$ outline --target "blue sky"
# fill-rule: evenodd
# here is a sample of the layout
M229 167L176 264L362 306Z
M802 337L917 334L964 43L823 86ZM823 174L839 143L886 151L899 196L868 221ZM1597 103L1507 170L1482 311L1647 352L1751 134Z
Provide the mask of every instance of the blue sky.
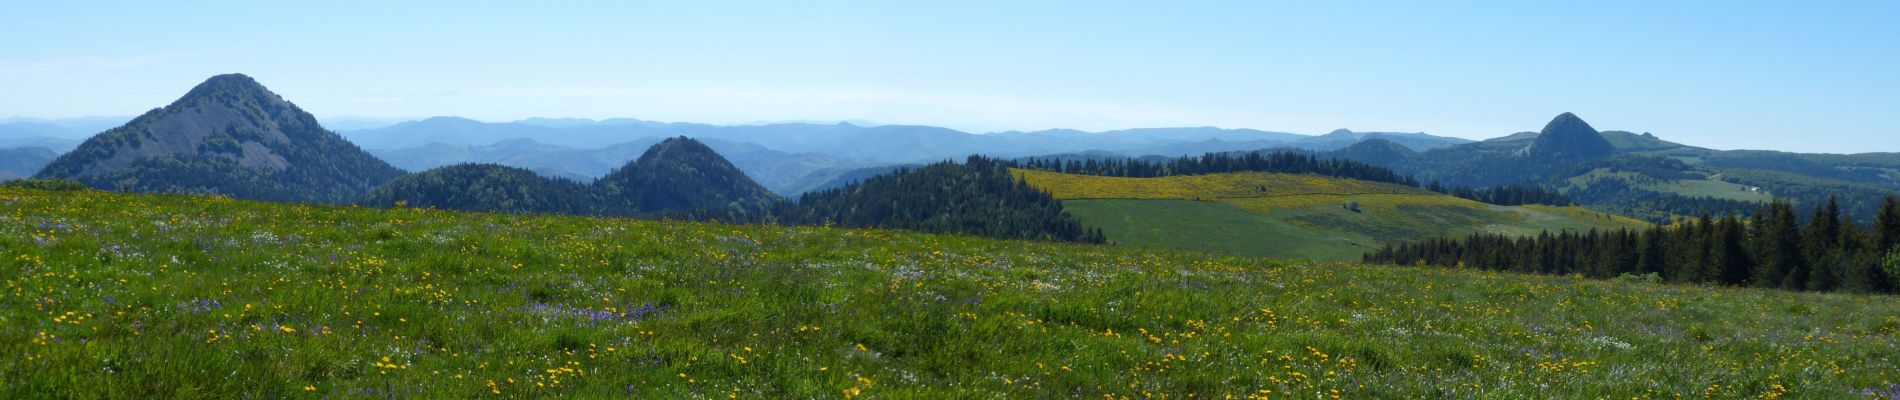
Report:
M785 120L852 120L937 125L975 131L1074 128L1093 130L1162 126L1216 126L1318 134L1340 127L1364 131L1413 131L1480 139L1538 128L1558 112L1575 112L1599 128L1657 133L1667 139L1710 147L1839 152L1900 151L1900 130L1892 121L1900 106L1900 1L1769 2L1739 1L1602 2L1140 2L643 2L170 2L6 1L0 16L0 117L132 115L166 104L211 74L245 72L317 116L419 117L449 115L496 121L535 117L628 117L652 120L721 123Z

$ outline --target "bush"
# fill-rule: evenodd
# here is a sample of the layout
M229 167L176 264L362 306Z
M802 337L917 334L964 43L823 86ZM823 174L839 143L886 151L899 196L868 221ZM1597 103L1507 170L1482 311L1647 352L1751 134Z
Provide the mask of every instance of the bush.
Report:
M89 190L89 187L77 181L62 179L15 179L0 182L0 187L13 188L45 190L58 191L68 191Z
M1662 280L1658 274L1653 272L1651 273L1637 275L1629 273L1622 273L1614 279L1621 282L1646 283L1660 283Z

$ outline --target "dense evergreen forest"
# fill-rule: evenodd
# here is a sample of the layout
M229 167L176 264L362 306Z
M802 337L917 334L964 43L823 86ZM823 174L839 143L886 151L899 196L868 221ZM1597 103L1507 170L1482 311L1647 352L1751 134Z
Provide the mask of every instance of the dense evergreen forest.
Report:
M1677 194L1646 190L1633 186L1623 179L1592 179L1587 184L1571 188L1567 193L1568 197L1596 208L1615 212L1654 223L1668 223L1684 216L1734 214L1743 216L1752 215L1760 207L1761 203L1705 197L1694 197Z
M362 203L370 205L428 207L469 211L520 213L586 214L601 214L602 203L593 189L587 185L563 179L543 177L525 169L489 164L460 164L432 169L420 173L403 176L381 186L366 196Z
M1061 202L1009 174L1010 162L972 155L964 163L944 162L875 177L840 188L807 193L795 204L785 204L776 215L781 223L876 228L892 228L945 233L961 233L992 237L1103 243L1105 239L1099 230L1084 229L1079 220L1062 210Z
M1475 234L1462 239L1430 239L1394 247L1389 246L1363 257L1369 263L1427 265L1602 278L1627 276L1648 277L1669 282L1699 283L1815 291L1894 292L1900 287L1900 198L1889 196L1871 226L1863 229L1844 216L1837 202L1831 201L1814 209L1804 223L1792 204L1778 201L1761 206L1750 218L1731 214L1718 218L1705 214L1697 220L1671 226L1660 226L1645 230L1627 230L1545 233L1535 237L1520 238L1491 234Z
M1083 175L1148 178L1155 177L1243 172L1300 173L1412 186L1485 203L1510 206L1529 204L1570 205L1571 201L1562 195L1544 188L1530 185L1511 185L1479 189L1467 187L1447 188L1437 182L1425 187L1415 178L1397 173L1390 169L1347 159L1323 157L1306 152L1286 150L1237 153L1210 153L1200 156L1188 156L1166 161L1154 161L1131 158L1090 158L1032 157L1015 161L1015 167Z
M1426 188L1432 191L1450 194L1457 197L1495 205L1515 206L1533 204L1564 206L1573 204L1571 200L1562 194L1539 186L1529 185L1509 185L1490 188L1476 189L1465 187L1446 189L1439 182L1434 181Z
M1024 159L1016 163L1018 167L1071 174L1144 178L1183 175L1194 175L1239 172L1304 173L1368 181L1391 183L1417 187L1420 183L1413 178L1396 173L1389 169L1349 160L1322 158L1312 154L1296 151L1274 151L1270 152L1224 153L1210 153L1200 156L1183 156L1170 161L1150 161L1129 158L1115 159L1070 159L1035 157Z

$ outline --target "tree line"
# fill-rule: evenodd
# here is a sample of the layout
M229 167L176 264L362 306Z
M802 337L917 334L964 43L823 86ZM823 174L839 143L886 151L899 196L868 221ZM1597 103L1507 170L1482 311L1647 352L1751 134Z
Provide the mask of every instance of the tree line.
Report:
M1148 160L1131 158L1109 159L1081 159L1057 157L1029 157L1016 162L1016 167L1063 173L1084 175L1146 178L1185 175L1197 175L1240 172L1300 173L1395 184L1425 189L1490 204L1512 206L1529 204L1570 205L1571 201L1563 195L1542 187L1529 185L1511 185L1488 188L1457 187L1447 188L1435 181L1428 186L1422 186L1418 180L1387 168L1341 158L1328 158L1305 152L1289 151L1260 151L1240 153L1208 153L1201 156L1186 156L1168 160Z
M1555 191L1540 186L1528 185L1510 185L1488 188L1476 189L1468 187L1446 188L1439 182L1435 180L1426 187L1433 192L1445 193L1457 197L1489 204L1511 206L1534 204L1565 206L1574 204L1569 198Z
M1239 172L1304 173L1418 187L1420 183L1414 178L1396 173L1389 169L1349 160L1325 158L1298 151L1276 151L1274 152L1210 153L1200 156L1185 156L1167 161L1152 161L1132 158L1079 160L1056 157L1032 157L1016 162L1017 167L1063 173L1084 175L1147 178L1184 175L1198 175Z
M1659 281L1817 291L1840 291L1894 293L1900 288L1900 198L1888 196L1871 226L1863 228L1844 215L1835 200L1814 208L1804 222L1791 203L1776 201L1761 206L1750 218L1733 213L1717 218L1705 214L1694 220L1670 226L1656 226L1649 229L1545 233L1532 237L1513 237L1495 234L1474 234L1461 239L1444 238L1386 247L1363 256L1366 263L1424 265L1601 278L1629 276L1652 277Z

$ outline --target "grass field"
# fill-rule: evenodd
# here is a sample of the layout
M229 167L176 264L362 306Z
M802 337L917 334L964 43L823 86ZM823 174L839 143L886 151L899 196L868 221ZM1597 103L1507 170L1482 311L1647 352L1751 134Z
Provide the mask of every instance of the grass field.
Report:
M1459 236L1477 232L1530 235L1546 231L1645 227L1644 222L1576 207L1527 206L1513 207L1491 205L1400 185L1296 174L1241 173L1147 178L1098 177L1016 169L1026 181L1064 200L1065 208L1091 226L1101 228L1112 242L1130 246L1217 251L1231 254L1314 260L1355 260L1368 251L1386 244L1432 237ZM1358 204L1358 212L1342 207L1349 203Z
M1638 188L1659 193L1668 193L1691 197L1703 197L1750 202L1767 202L1774 199L1773 194L1762 192L1752 192L1745 190L1748 186L1719 180L1704 179L1663 180L1643 179L1644 175L1634 172L1611 172L1607 169L1598 169L1589 173L1567 179L1569 184L1576 187L1585 187L1589 181L1600 179L1620 179Z
M1263 256L1313 260L1336 259L1355 257L1370 250L1355 244L1354 240L1369 240L1362 236L1328 235L1321 231L1303 228L1285 220L1250 212L1225 202L1178 200L1070 200L1064 202L1065 209L1093 226L1103 227L1118 243L1176 249L1221 252L1240 255Z
M1773 200L1773 196L1767 193L1746 191L1747 186L1734 183L1709 180L1674 180L1642 185L1640 187L1647 190L1668 193L1672 193L1692 197L1709 197L1721 199L1751 202L1767 202Z
M1419 268L1287 263L1206 254L875 231L280 205L195 197L0 189L0 398L325 398L633 397L648 398L1639 398L1841 398L1900 384L1900 303L1885 297L1688 287Z

